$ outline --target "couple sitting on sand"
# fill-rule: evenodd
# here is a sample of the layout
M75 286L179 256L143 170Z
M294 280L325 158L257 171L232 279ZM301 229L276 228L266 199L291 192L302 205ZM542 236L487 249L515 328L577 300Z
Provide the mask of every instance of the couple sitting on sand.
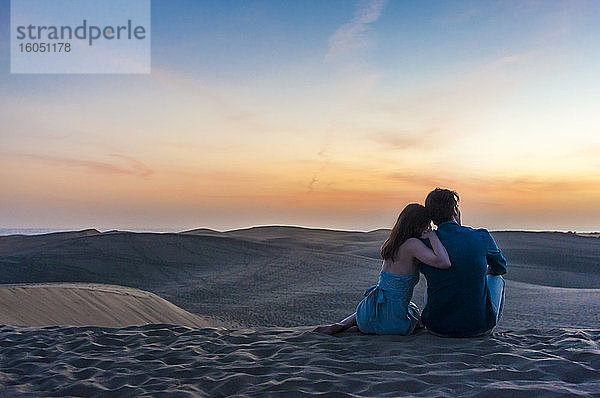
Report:
M487 230L462 226L457 193L450 190L437 188L426 197L425 206L410 203L403 210L381 250L383 262L379 283L365 291L365 297L358 305L355 313L338 323L318 327L314 331L330 334L357 329L365 333L410 335L416 328L426 327L430 333L444 337L474 337L490 334L502 316L505 280L500 276L506 272L506 261ZM419 271L424 274L427 282L425 305L421 316L417 306L411 302L414 287L419 279ZM431 222L437 225L437 231L431 230Z

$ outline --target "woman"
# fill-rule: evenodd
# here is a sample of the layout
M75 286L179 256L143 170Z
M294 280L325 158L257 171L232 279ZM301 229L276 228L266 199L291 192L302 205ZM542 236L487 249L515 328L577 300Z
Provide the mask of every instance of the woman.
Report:
M431 230L431 223L424 206L417 204L409 204L401 212L388 238L380 249L383 263L378 284L365 291L365 297L358 305L355 313L338 323L318 327L313 331L329 334L333 334L346 330L350 331L357 329L365 333L410 335L419 323L420 317L418 307L411 301L413 290L419 279L419 261L437 268L446 269L451 266L448 254L435 232ZM429 249L419 238L429 239L433 250Z

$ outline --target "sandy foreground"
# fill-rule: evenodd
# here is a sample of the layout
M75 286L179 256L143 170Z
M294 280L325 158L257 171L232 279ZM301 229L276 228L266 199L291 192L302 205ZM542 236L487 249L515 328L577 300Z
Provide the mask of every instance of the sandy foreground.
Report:
M0 286L0 362L0 396L292 396L318 395L337 396L600 396L600 290L589 286L599 275L598 238L555 235L494 235L512 263L514 279L508 278L506 314L492 337L472 339L442 339L421 331L409 337L348 334L331 337L310 332L312 325L336 320L351 312L366 288L377 280L376 250L383 233L340 233L331 230L269 229L225 233L203 230L180 234L102 234L92 231L31 237L0 237L0 267L5 285ZM415 289L414 301L421 306L424 280ZM559 254L572 249L571 261L567 265ZM115 273L122 283L150 290L113 285Z

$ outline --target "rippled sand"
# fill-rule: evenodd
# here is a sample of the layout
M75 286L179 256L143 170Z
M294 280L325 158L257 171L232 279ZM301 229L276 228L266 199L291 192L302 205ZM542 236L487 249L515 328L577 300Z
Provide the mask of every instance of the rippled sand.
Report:
M475 339L442 339L423 332L408 337L349 334L332 337L309 332L313 325L339 320L353 311L365 288L376 282L380 266L378 248L387 231L351 232L279 227L264 227L223 233L206 230L191 231L185 234L141 234L87 231L36 236L0 237L0 282L13 285L0 285L0 323L14 326L0 326L0 396L92 396L253 396L402 396L445 397L504 396L509 397L600 396L600 239L565 234L510 232L493 234L509 259L505 314L494 336ZM416 287L413 299L421 307L425 287L423 279Z
M117 329L85 327L63 327L29 328L6 326L0 328L0 384L5 395L56 396L70 395L151 396L226 396L233 395L266 396L326 395L331 396L395 396L406 395L430 397L441 396L587 396L600 392L600 331L560 329L541 331L533 329L499 333L490 338L470 339L443 339L424 333L408 337L349 335L332 337L316 334L300 328L251 330L203 329L158 324Z

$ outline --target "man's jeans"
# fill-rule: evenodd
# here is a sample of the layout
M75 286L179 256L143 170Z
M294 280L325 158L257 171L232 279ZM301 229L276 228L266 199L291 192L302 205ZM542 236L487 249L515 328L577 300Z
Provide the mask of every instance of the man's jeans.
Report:
M487 286L493 310L496 317L496 325L502 317L505 298L505 281L502 276L498 275L488 275L486 276L487 280Z

